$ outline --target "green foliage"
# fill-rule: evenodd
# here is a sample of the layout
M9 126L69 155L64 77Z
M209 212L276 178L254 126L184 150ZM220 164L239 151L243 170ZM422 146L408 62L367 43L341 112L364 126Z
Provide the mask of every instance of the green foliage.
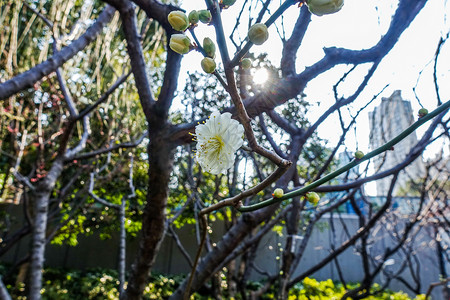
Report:
M312 278L306 277L301 284L296 284L289 292L289 300L324 300L341 299L342 297L347 291L342 283L335 283L330 279L323 281L318 281ZM412 300L405 292L395 292L388 290L380 291L380 287L378 284L374 284L371 288L371 295L363 299L374 300ZM348 290L357 288L360 284L348 284L347 286ZM418 300L423 299L423 295L419 295L413 300ZM265 299L275 299L270 297L268 298L262 298Z
M93 299L97 300L110 299L118 299L118 275L115 270L101 269L95 269L80 271L61 269L45 269L43 276L43 300L50 300L54 299L63 300L76 300ZM335 283L330 279L323 281L318 281L312 278L305 278L303 282L295 285L289 292L288 300L327 300L340 299L347 291L341 283ZM144 289L143 299L167 299L177 288L185 278L184 274L167 276L159 274L151 274L148 285ZM386 290L381 291L379 285L374 284L371 289L372 296L364 298L370 300L425 300L424 295L419 295L415 298L411 298L405 293ZM12 286L10 282L6 280L6 285L14 299L22 300L26 299L24 285ZM205 300L214 299L207 290L201 290L190 297L192 299ZM272 286L260 299L278 299L278 290ZM264 282L248 282L246 291L255 291L263 286ZM228 291L224 283L222 293L223 298L228 298ZM356 289L359 284L348 284L347 289ZM0 274L6 273L6 268L0 265ZM225 284L227 280L222 273L222 279ZM235 300L241 299L240 295L236 295Z
M289 290L288 300L328 300L341 299L343 295L347 292L343 284L334 282L330 279L323 281L318 281L312 278L306 277L302 283L297 284ZM401 291L399 292L394 292L389 290L379 291L379 285L374 284L371 289L371 294L374 294L363 299L374 300L419 300L424 299L424 295L419 295L415 298L411 298L405 293ZM272 288L260 299L277 299L277 293L278 291ZM360 284L347 284L348 290L357 288Z
M87 217L79 215L74 218L68 221L66 225L65 225L59 230L59 234L52 240L52 244L62 245L64 241L71 246L75 246L78 244L77 235L83 233L87 233L83 225L83 224ZM68 215L65 215L65 218L68 218Z

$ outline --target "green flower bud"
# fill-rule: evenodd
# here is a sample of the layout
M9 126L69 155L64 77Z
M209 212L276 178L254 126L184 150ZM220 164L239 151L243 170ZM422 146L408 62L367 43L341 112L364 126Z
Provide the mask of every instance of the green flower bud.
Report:
M357 159L362 159L364 157L364 153L361 151L357 151L354 153L354 157Z
M170 39L169 45L172 50L177 53L181 54L185 54L189 52L190 50L190 44L191 42L189 38L184 34L173 34Z
M208 57L214 58L215 56L216 47L214 43L210 38L206 37L203 41L203 48L205 51Z
M190 12L188 16L189 22L194 25L198 23L199 21L199 13L195 10L194 10Z
M344 3L344 0L307 0L307 5L311 13L320 16L327 14L332 14L338 12L342 7Z
M264 43L268 38L269 34L268 35L268 30L266 25L261 23L257 23L250 27L250 28L248 32L248 37L250 41L256 45L260 45Z
M223 0L222 2L224 6L229 6L233 5L236 1L237 0Z
M242 58L241 64L243 69L249 69L252 65L252 63L250 59L248 58L244 58L243 60Z
M306 200L312 204L315 205L317 205L320 200L320 196L315 192L308 192L306 195Z
M216 65L216 64L213 59L209 57L204 57L201 62L201 66L204 72L208 73L212 73L215 71Z
M178 31L182 31L186 30L189 25L189 21L187 16L186 15L186 14L181 11L171 11L168 16L168 20L173 29L177 30Z
M201 22L206 24L211 22L212 18L211 14L209 10L202 10L198 11L199 15L199 19Z
M425 108L421 108L418 113L419 118L421 118L427 115L428 114L428 110Z
M278 188L276 189L275 189L272 195L275 198L281 198L284 194L284 193L283 189L279 188Z

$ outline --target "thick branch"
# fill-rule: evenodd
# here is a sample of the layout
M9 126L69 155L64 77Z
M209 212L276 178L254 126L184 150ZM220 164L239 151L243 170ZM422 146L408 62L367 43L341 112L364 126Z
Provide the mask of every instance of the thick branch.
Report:
M127 43L127 52L130 58L131 66L143 111L147 119L150 119L150 113L151 107L155 102L154 98L150 89L150 85L146 70L146 64L144 59L141 41L141 37L137 29L137 20L134 5L128 1L111 0L107 2L115 7L120 13L122 22L122 26Z
M300 10L300 14L295 25L291 36L285 43L283 49L281 62L280 66L283 74L283 77L295 75L296 74L295 67L296 55L307 29L309 24L311 20L311 14L305 4Z

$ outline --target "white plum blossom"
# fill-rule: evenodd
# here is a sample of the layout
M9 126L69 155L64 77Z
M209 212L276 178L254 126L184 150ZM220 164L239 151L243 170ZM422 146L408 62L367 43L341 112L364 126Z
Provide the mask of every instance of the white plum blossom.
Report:
M197 143L196 150L196 158L202 168L209 173L216 175L222 173L232 167L235 157L235 152L243 145L244 128L239 122L231 118L231 113L225 113L221 114L218 112L213 112L209 119L205 122L196 126L195 135Z

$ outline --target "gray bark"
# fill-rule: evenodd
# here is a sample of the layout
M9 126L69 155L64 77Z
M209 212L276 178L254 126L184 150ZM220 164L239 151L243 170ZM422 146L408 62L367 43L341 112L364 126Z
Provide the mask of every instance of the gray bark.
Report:
M34 223L32 235L32 239L31 260L29 272L29 300L36 300L41 299L40 291L42 287L42 271L44 264L48 211L48 207L50 195L63 169L63 161L61 156L54 163L46 177L39 183L33 196L35 211Z
M147 201L144 211L141 234L138 252L135 260L133 264L126 292L122 299L140 299L147 281L148 276L160 247L161 242L166 232L167 226L165 211L168 194L168 185L173 164L173 146L167 143L166 134L165 130L162 130L155 136L154 131L150 130L150 142L148 150L149 160L149 175Z
M126 267L126 239L125 220L125 216L126 198L124 197L120 206L119 211L120 230L119 253L118 273L119 277L119 293L121 297L124 292L125 275Z
M0 299L3 300L11 300L11 297L8 292L7 289L4 284L0 275Z
M170 142L168 137L173 133L167 121L168 111L176 89L180 66L181 56L169 50L166 69L160 94L156 102L151 93L150 86L146 73L146 66L142 51L141 41L137 29L134 5L128 1L108 0L108 2L119 10L127 43L127 48L131 63L132 70L138 91L140 102L148 123L150 143L148 147L149 167L149 175L147 201L143 216L142 228L138 252L131 269L127 289L120 299L141 299L144 288L167 228L165 212L168 194L168 185L173 165L173 156L175 145ZM172 32L167 21L167 14L175 8L169 5L165 5L155 1L136 1L146 12L149 17L154 18L160 22L167 32Z

